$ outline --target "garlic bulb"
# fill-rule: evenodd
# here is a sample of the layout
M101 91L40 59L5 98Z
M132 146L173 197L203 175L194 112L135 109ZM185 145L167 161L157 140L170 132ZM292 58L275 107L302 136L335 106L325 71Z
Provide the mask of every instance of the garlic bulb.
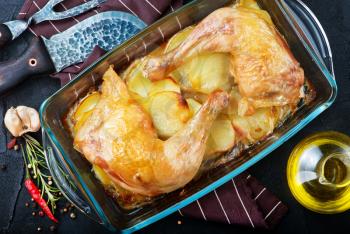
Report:
M17 137L22 135L28 132L35 132L39 130L40 128L40 121L38 112L34 109L26 106L19 106L15 108L13 107L12 107L7 111L4 118L4 122L6 127L14 137Z

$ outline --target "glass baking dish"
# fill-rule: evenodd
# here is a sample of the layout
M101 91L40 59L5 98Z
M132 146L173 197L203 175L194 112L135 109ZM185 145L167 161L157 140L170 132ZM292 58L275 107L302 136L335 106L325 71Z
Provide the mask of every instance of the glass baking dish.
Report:
M286 141L332 104L336 96L337 88L334 76L331 50L326 36L318 20L302 1L294 0L257 0L258 4L270 14L276 26L288 43L293 53L304 69L307 78L315 88L316 97L310 104L302 107L280 127L276 129L270 138L260 144L245 151L238 157L204 174L197 180L186 185L183 191L176 191L162 197L150 204L134 210L124 210L110 197L109 197L91 171L91 165L72 147L73 139L64 126L63 120L69 109L79 98L84 97L91 87L100 84L102 76L110 64L114 64L116 70L120 71L136 58L144 56L177 32L187 26L196 23L215 10L226 5L233 4L236 0L198 0L190 3L153 24L132 38L108 53L82 72L71 82L59 90L42 104L40 111L43 134L43 142L47 161L54 180L68 200L84 213L109 229L125 232L132 232L144 227L176 211L208 193L248 168L257 162ZM68 174L69 178L62 175L60 167ZM71 187L68 179L76 185Z

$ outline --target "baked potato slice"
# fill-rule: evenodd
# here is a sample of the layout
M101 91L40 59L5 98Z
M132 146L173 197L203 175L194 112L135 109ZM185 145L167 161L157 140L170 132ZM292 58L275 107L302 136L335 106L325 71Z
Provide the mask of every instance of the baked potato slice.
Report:
M149 92L149 96L151 96L161 92L169 91L172 92L181 93L180 88L180 87L173 79L169 78L165 78L165 79L153 82L152 81L151 87Z
M260 140L264 137L272 133L275 127L276 123L277 116L273 113L273 108L260 108L256 110L255 109L255 113L249 116L241 116L237 115L232 117L232 123L236 132L238 138L246 144L254 143Z
M187 98L186 101L191 111L193 117L196 113L197 113L200 108L201 108L202 104L195 100L196 99L191 98Z
M208 159L213 157L217 155L217 153L223 152L228 150L234 146L235 142L235 133L231 121L225 117L221 116L221 118L216 119L213 124L210 130L210 133L208 138L205 156L207 160ZM193 116L201 108L201 104L193 98L186 99Z
M181 66L171 73L170 76L177 81L184 90L204 93L209 94L216 90L222 90L229 91L231 87L230 62L230 55L225 53L213 53L209 54L204 54L197 56L186 62Z
M100 93L98 92L93 92L84 98L79 104L72 117L73 117L73 121L72 122L74 123L73 130L73 135L77 132L93 111L94 107L96 106L100 99Z
M142 97L147 97L151 89L152 83L149 79L145 78L143 74L142 73L142 60L137 60L123 73L122 77L126 82L128 90L137 94Z
M167 42L166 46L164 50L164 53L167 53L172 50L176 48L188 37L195 27L196 26L190 26L186 28L177 33L169 39L168 44Z
M100 99L100 93L98 92L92 92L92 93L86 96L79 104L73 116L74 120L77 121L83 118L84 114L87 112L91 111L96 105Z
M226 151L232 148L235 144L235 132L232 125L231 121L226 119L218 119L216 120L215 120L210 130L210 134L207 142L207 146L205 155L206 159L208 159L217 156L217 153L221 153Z
M173 135L179 130L183 128L188 120L192 117L191 111L187 103L179 93L168 91L163 92L159 92L154 95L150 96L148 110L151 117L153 121L153 125L157 131L159 137L164 139L168 138Z

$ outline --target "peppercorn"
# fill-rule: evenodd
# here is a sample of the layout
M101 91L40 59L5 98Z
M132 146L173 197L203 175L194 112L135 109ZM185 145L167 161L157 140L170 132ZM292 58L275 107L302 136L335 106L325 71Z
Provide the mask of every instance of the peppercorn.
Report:
M32 216L36 216L36 212L34 210L32 213Z
M44 216L44 213L41 209L38 213L39 216L42 217Z
M71 219L75 219L76 218L76 214L72 212L71 214L70 212L70 217Z
M51 232L57 231L56 230L56 226L55 225L51 225L49 228Z
M53 184L52 180L49 180L48 183L48 185L52 185Z
M69 210L66 208L63 209L64 213L65 213Z
M8 168L7 167L5 164L1 164L0 167L1 170L4 171Z
M29 207L29 203L27 201L25 204L25 207Z
M31 201L34 202L34 198L31 198Z
M38 232L41 232L42 231L42 227L39 226L37 229Z
M14 149L16 152L19 148L19 146L17 145L16 146L15 144Z
M30 165L29 163L27 167L29 168L27 169L29 169L33 168L32 167L31 163Z

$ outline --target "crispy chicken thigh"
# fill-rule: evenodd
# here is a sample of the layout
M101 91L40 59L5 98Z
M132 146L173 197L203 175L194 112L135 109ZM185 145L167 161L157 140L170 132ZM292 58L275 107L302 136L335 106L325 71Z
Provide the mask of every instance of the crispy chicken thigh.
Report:
M290 51L287 44L274 27L268 14L264 11L256 9L247 8L243 6L221 8L215 11L200 22L182 44L166 54L156 57L150 57L146 63L144 69L144 75L152 80L156 80L163 79L169 73L194 56L200 54L214 52L226 52L231 54L231 72L242 96L242 103L254 110L254 108L289 105L295 106L302 95L301 89L304 83L304 74L303 70Z
M152 196L173 191L184 186L195 176L202 162L209 130L218 113L228 105L228 94L220 91L212 93L197 114L179 131L167 140L163 141L158 138L150 118L138 103L131 98L125 84L114 71L111 66L103 77L104 81L102 85L102 95L92 114L78 131L74 139L75 148L83 154L92 164L96 164L104 170L116 184L130 191L144 195Z

